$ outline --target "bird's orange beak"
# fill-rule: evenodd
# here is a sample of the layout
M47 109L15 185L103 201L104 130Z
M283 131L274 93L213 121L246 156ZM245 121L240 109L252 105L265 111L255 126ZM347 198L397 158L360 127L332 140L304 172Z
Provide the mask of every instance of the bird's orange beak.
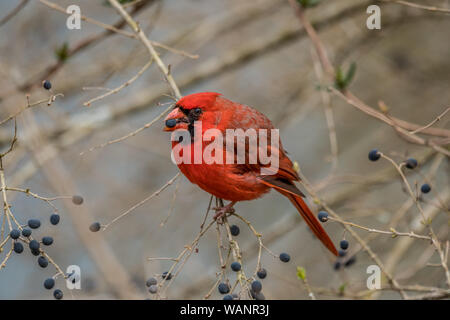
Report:
M176 108L170 112L164 120L165 122L165 126L163 130L168 132L173 131L177 129L183 128L187 128L188 124L188 120L184 113L179 110L179 108Z

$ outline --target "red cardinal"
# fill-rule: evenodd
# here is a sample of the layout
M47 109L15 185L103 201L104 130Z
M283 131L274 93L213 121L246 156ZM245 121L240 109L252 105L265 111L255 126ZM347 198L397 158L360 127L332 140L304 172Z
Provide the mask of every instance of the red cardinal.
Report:
M257 160L256 164L248 164L248 157L249 145L245 145L246 162L242 164L225 162L221 163L194 163L194 153L197 145L203 151L209 142L203 140L203 134L209 129L218 129L226 137L226 129L254 129L258 132L262 129L267 129L270 138L270 129L274 129L270 120L263 114L248 106L233 102L214 92L205 92L188 95L180 99L165 120L165 131L186 130L191 133L191 141L172 141L172 149L180 142L192 150L191 163L179 163L178 166L181 171L190 181L209 193L219 198L231 201L227 206L218 209L216 218L229 212L233 212L233 205L239 201L256 199L269 191L274 189L289 199L314 233L334 255L338 254L333 243L319 222L303 200L304 194L295 186L294 181L300 181L299 177L286 153L279 142L278 153L279 161L278 170L269 175L261 175L261 168L266 167ZM195 134L197 124L201 122L202 139L196 139ZM225 160L226 153L231 151L224 146L223 151ZM260 139L258 136L258 147ZM270 149L271 145L266 146Z

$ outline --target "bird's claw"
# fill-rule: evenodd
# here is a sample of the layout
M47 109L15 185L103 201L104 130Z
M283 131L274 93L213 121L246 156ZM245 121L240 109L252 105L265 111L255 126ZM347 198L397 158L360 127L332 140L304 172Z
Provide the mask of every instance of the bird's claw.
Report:
M225 206L223 207L219 207L213 208L216 212L215 216L214 214L214 219L217 220L222 218L226 216L227 213L229 213L231 214L235 212L235 210L233 207L229 206Z

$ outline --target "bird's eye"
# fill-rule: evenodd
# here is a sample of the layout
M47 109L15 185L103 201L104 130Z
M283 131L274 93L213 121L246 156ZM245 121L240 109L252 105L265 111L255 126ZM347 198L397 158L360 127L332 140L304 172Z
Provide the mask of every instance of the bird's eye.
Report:
M194 114L198 115L201 114L202 110L201 108L196 108L194 109L193 110Z

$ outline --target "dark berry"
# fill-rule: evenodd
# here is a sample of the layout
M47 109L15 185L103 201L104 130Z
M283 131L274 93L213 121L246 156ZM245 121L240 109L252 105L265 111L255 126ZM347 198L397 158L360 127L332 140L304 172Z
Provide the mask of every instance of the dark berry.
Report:
M335 271L336 269L336 271L340 269L341 265L341 262L337 261L337 263L336 261L333 267Z
M19 254L23 252L24 248L22 244L23 243L15 242L14 244L14 248L13 246L15 252Z
M91 232L98 232L101 228L101 224L99 222L95 222L91 224L89 228Z
M256 292L254 293L259 293L262 289L262 283L260 281L256 280L252 282L251 287L252 291Z
M167 119L165 123L166 127L171 128L175 127L177 123L176 119Z
M224 300L233 300L233 296L229 294L228 294L224 296L223 299Z
M11 230L10 235L11 238L15 240L19 238L20 236L20 231L16 229L12 229L14 230Z
M341 249L345 250L348 249L349 245L349 242L346 240L342 240L341 242L340 240L340 245Z
M229 289L230 291L228 284L221 282L223 283L219 283L218 288L218 289L221 294L225 294L229 293Z
M240 229L237 225L234 225L230 226L230 231L233 236L238 236L240 233Z
M146 286L149 287L153 285L156 285L157 284L157 280L156 279L152 277L153 278L149 278L146 282Z
M321 222L325 222L328 221L328 213L324 211L320 211L318 214L318 218Z
M22 230L22 235L25 237L29 237L32 233L32 231L30 229L26 228Z
M84 201L83 197L79 195L74 195L72 198L72 202L76 205L81 205Z
M154 294L156 293L158 288L157 285L151 285L149 288L149 292L153 294Z
M172 274L167 272L167 271L162 274L162 278L166 280L171 280L172 278Z
M38 241L34 240L31 240L29 244L29 248L32 250L38 250L40 249L40 245Z
M44 89L49 90L50 90L52 86L50 81L46 80L45 81L44 79L43 84Z
M345 256L347 252L343 250L339 250L338 253L339 257L344 257Z
M410 169L412 169L416 168L418 164L417 160L413 158L408 158L410 159L407 159L405 163L406 163L406 167Z
M41 220L35 219L32 219L28 220L28 226L33 229L35 229L39 228L41 224L40 221Z
M429 193L431 190L431 186L428 184L423 184L421 187L421 192L427 194L425 193Z
M267 274L267 273L266 269L262 268L257 272L257 276L261 279L262 279L266 278Z
M31 248L31 253L35 256L39 256L40 254L40 250L32 249Z
M241 270L241 264L238 262L232 262L230 266L233 271L237 272Z
M258 292L260 293L257 293L255 299L258 300L266 300L266 299L263 293L262 292Z
M52 278L47 278L44 282L44 287L49 290L53 288L55 284L55 280Z
M43 267L41 268L46 268L48 265L48 261L45 257L41 256L38 258L38 262L39 266Z
M55 291L54 289L53 295L55 299L59 300L63 298L63 293L60 289L56 289Z
M281 253L279 257L279 258L281 261L286 263L290 261L290 255L286 253Z
M50 217L50 221L52 225L56 225L58 224L60 220L60 216L59 215L55 213L56 214L52 214Z
M47 236L42 238L42 242L43 244L48 246L52 244L53 242L53 238L51 237Z
M251 295L253 299L258 300L265 300L265 297L262 292L259 292L257 293L252 290L250 290Z
M379 160L380 156L381 156L377 149L374 149L370 151L368 155L369 160L374 161L375 161Z
M344 266L347 267L351 266L352 265L356 262L356 256L354 255L348 259L345 263Z

